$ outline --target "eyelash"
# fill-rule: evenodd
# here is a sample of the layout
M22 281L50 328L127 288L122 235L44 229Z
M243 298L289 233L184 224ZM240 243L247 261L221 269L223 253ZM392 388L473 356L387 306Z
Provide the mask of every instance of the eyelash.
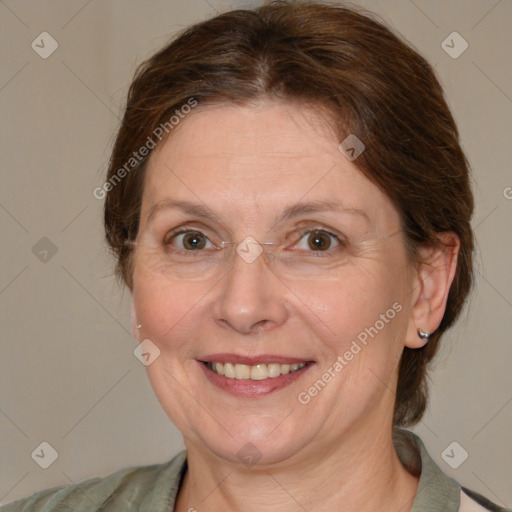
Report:
M342 237L323 228L317 227L315 228L305 228L299 232L299 236L298 241L293 245L297 245L305 236L314 232L319 232L324 234L335 240L340 246L346 246L347 242ZM199 233L205 237L211 244L218 248L205 234L198 230L191 227L186 227L186 226L176 231L172 231L166 234L163 241L164 246L167 247L172 246L172 240L179 235L191 233ZM175 247L174 250L184 253L188 253L189 254L197 251L188 250ZM327 253L332 251L332 247L324 251L309 251L315 253Z
M183 234L192 233L199 233L205 237L210 243L216 247L206 235L200 231L193 228L185 227L177 231L172 231L167 234L164 238L163 243L165 247L172 246L172 240L176 237ZM174 250L184 253L192 253L197 251L185 250L174 246Z

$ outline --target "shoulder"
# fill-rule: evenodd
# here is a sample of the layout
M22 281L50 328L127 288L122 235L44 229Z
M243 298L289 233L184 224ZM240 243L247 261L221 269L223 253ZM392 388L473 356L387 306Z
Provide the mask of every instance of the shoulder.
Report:
M122 510L126 512L145 509L157 512L169 510L169 504L174 502L182 476L186 468L186 451L182 451L167 463L132 467L123 469L104 477L96 477L82 481L76 484L64 485L40 491L28 497L10 503L1 507L1 512L48 512L115 511Z
M443 472L429 454L420 438L413 433L402 429L395 428L393 432L393 440L396 452L404 467L411 473L419 477L418 489L411 511L433 512L441 510L445 512L483 512L487 511L502 512L512 512L510 509L506 509L494 504L482 496L464 487Z

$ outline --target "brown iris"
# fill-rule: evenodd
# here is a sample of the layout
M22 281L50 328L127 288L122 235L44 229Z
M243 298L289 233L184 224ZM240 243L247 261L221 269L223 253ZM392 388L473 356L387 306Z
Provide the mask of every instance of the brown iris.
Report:
M188 250L192 250L201 249L205 247L206 243L206 237L202 233L198 232L187 232L183 237L183 246Z
M329 236L325 233L321 231L314 231L309 234L308 239L308 245L311 249L316 250L325 250L329 248L331 244L331 240Z

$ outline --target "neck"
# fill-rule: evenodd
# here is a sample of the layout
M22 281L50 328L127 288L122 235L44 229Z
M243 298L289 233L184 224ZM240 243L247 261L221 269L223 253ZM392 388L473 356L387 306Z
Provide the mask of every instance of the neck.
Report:
M188 454L188 470L179 493L175 510L179 512L209 510L237 511L242 510L249 512L266 511L291 511L312 510L319 511L346 510L351 512L371 510L378 511L393 510L410 511L419 480L406 471L401 464L393 446L391 429L374 429L370 432L359 427L330 446L327 451L310 453L298 461L263 467L244 468L226 461L186 443Z

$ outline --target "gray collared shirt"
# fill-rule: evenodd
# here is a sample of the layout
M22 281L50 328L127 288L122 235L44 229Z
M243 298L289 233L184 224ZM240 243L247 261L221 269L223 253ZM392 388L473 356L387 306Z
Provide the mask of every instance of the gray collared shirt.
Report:
M182 451L167 463L154 465L127 468L107 476L93 478L74 485L66 485L37 492L31 496L8 504L0 508L1 512L145 512L173 512L180 485L187 468L186 451ZM419 475L419 486L412 504L411 512L457 512L508 511L493 504L484 498L463 488L454 480L446 476L428 454L421 440L415 435L405 430L395 428L393 440L400 460L412 473Z

